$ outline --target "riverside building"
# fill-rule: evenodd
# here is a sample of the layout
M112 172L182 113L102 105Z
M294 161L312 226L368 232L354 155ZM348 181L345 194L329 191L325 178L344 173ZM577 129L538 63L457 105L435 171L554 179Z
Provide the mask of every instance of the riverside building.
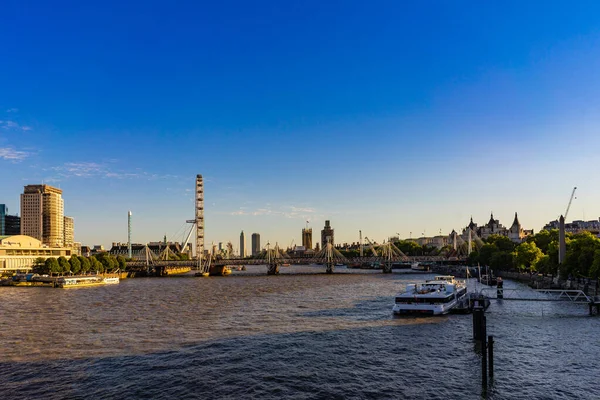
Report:
M61 256L68 258L72 255L72 249L61 247L53 247L44 245L39 239L25 235L16 235L12 236L6 236L0 237L0 273L23 271L27 271L31 269L37 258L57 258Z
M71 217L65 216L63 221L64 239L64 247L73 248L74 248L74 219Z
M42 184L43 185L25 185L24 192L21 196L21 234L33 237L39 240L45 245L52 247L63 247L64 243L64 202L62 198L62 190L51 186Z

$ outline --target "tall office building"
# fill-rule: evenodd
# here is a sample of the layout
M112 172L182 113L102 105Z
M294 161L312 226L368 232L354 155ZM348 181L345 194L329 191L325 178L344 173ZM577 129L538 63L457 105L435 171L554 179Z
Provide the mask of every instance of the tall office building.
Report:
M321 247L324 248L326 247L327 243L332 243L330 244L334 245L334 230L330 225L330 221L326 219L324 228L321 232Z
M0 204L0 236L4 236L5 234L5 218L8 213L8 209L5 204Z
M5 204L0 204L0 236L5 236L20 235L20 223L21 217L14 215L8 215L8 209Z
M21 234L30 236L36 238L46 245L53 247L63 247L64 243L64 202L62 198L62 190L51 186L42 184L43 185L28 185L24 187L24 192L21 196Z
M303 228L302 231L302 245L306 250L311 249L312 249L312 228Z
M246 239L244 231L241 231L240 238L240 256L241 258L245 258L247 254L246 243Z
M259 254L260 252L260 234L256 233L253 233L252 236L252 256L255 256Z
M65 216L63 226L64 224L64 236L63 243L64 247L71 248L75 247L74 246L74 219L71 217Z

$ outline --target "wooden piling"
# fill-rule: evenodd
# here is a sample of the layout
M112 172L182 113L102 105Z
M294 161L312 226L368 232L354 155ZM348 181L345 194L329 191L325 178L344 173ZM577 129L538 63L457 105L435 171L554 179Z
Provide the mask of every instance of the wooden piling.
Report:
M494 344L494 340L492 335L488 336L488 344L487 342L488 349L489 369L489 375L490 379L493 379L494 371L493 350Z

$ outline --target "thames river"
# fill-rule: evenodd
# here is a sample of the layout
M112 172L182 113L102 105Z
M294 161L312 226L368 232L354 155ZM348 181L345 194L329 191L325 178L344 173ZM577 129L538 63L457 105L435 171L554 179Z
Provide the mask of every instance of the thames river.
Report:
M324 267L282 267L280 276L266 276L266 267L255 266L227 277L198 278L189 276L127 279L118 285L62 290L57 289L0 287L0 398L5 399L282 399L481 399L480 358L474 350L471 315L453 315L438 317L394 317L391 312L395 294L404 289L406 284L433 276L339 269L332 275L324 274ZM587 306L561 303L504 301L492 303L487 313L488 333L495 336L495 378L486 396L491 399L600 399L600 318L587 316ZM521 285L508 281L505 288Z

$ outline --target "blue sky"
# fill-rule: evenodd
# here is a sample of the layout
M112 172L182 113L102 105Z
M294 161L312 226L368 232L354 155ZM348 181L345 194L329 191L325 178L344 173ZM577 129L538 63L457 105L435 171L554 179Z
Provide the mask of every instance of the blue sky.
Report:
M479 224L488 221L490 212L509 226L516 210L524 227L538 229L565 211L573 185L579 189L568 219L597 219L600 215L600 189L595 173L600 145L600 3L593 1L564 2L386 1L126 2L3 1L0 34L3 39L0 66L0 201L17 213L23 185L45 182L64 189L65 214L75 217L76 240L89 244L127 241L126 213L133 210L135 242L162 239L183 240L186 219L193 218L193 189L196 173L205 175L207 243L231 240L236 245L240 231L261 233L263 242L299 243L306 220L318 232L328 218L336 230L336 241L357 241L359 229L376 241L397 233L407 237L443 233L466 226L471 214Z

